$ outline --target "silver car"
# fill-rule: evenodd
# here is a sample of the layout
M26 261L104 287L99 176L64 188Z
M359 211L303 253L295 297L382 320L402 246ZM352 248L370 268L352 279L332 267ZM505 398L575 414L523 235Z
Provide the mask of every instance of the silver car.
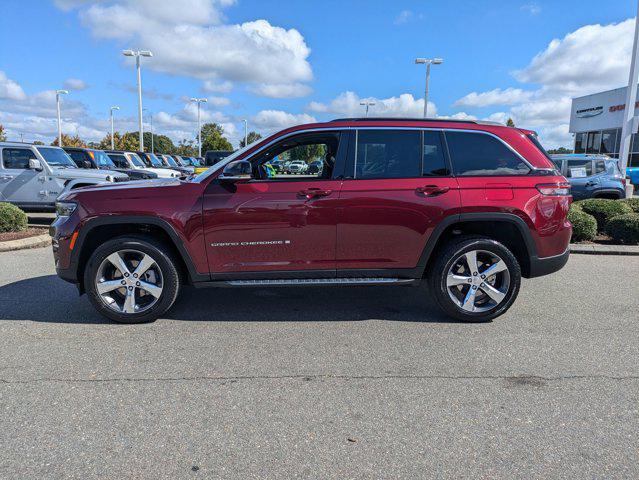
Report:
M129 180L128 176L122 173L108 170L90 170L77 168L77 166L64 150L58 147L33 145L21 143L0 142L0 201L11 203L26 210L35 211L53 211L55 207L55 201L59 195L75 188Z

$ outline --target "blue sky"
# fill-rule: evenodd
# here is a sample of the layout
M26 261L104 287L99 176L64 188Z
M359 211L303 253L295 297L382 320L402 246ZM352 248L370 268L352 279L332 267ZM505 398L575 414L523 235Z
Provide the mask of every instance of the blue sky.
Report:
M12 138L41 139L50 142L56 135L53 89L66 87L72 92L63 100L64 131L95 141L108 132L108 107L118 104L117 127L122 130L136 130L135 71L120 53L123 48L149 48L156 57L143 60L144 106L154 113L156 132L178 138L194 138L194 107L187 102L190 96L208 96L204 118L222 123L234 143L241 137L241 120L248 117L250 127L265 134L295 123L361 114L360 99L371 98L377 103L370 114L416 116L423 107L424 67L413 65L415 56L443 56L444 64L432 68L430 108L439 115L500 120L513 117L518 125L538 130L546 146L569 145L572 141L567 131L570 97L624 85L627 80L635 2L582 0L528 1L371 1L181 0L163 1L141 0L9 0L4 2L0 25L0 120Z

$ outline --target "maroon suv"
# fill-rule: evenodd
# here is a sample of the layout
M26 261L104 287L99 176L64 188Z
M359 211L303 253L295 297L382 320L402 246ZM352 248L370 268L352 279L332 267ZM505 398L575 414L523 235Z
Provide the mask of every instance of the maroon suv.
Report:
M393 119L344 119L289 128L232 154L198 176L186 181L174 179L118 184L74 190L59 199L58 216L51 229L57 275L78 285L100 313L118 322L134 323L152 321L166 312L174 302L183 283L197 286L410 285L426 284L434 302L450 316L466 321L486 321L504 313L517 298L521 277L534 277L555 272L567 263L571 226L566 217L571 199L568 182L557 172L532 131L473 121ZM293 175L273 166L295 161L318 167Z

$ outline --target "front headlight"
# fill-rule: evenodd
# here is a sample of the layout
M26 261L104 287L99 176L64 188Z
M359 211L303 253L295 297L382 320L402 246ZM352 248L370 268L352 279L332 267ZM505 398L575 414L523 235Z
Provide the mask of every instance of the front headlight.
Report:
M56 217L68 217L74 212L77 207L77 203L65 202L56 202Z

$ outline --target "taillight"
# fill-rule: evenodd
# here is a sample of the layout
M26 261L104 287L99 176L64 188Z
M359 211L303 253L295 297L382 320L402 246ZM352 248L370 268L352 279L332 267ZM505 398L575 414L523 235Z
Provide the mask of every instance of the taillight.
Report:
M626 186L626 179L627 178L623 177L622 176L621 180L622 183L625 189Z
M536 185L537 190L543 195L548 196L570 196L570 184L566 182L562 182L558 183L540 184Z

